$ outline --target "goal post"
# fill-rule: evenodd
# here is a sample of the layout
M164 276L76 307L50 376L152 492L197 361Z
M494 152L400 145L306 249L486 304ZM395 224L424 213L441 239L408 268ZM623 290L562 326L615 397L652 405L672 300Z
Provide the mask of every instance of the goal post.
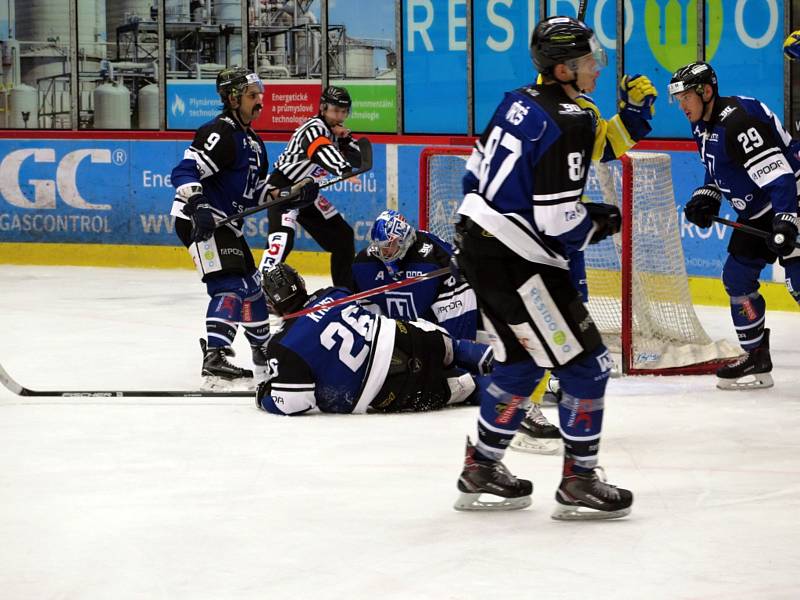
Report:
M712 341L697 317L691 299L679 229L678 213L675 205L669 154L653 152L629 152L619 161L592 164L584 191L585 200L610 203L619 206L623 216L622 230L617 234L587 248L585 252L589 293L588 308L609 349L619 356L623 374L695 374L712 373L722 364L742 352L726 340ZM420 157L420 182L419 227L428 230L447 241L452 241L457 208L462 198L462 178L471 147L429 147L422 150Z

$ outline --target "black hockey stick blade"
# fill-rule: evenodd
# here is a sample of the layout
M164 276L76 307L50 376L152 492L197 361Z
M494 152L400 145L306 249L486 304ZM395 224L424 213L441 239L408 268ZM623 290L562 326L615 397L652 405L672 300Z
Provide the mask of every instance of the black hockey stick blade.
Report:
M225 397L253 397L256 392L247 390L233 391L177 390L76 390L69 391L65 390L34 390L21 385L7 373L4 367L0 363L0 383L10 391L20 396L33 397L92 397L96 398L109 397Z
M373 165L372 146L370 142L367 138L360 138L355 142L359 147L361 155L361 165L356 169L339 177L327 180L319 185L320 189L323 189L352 177L355 177L371 170ZM237 214L225 218L217 223L216 228L221 227L229 223L287 202L299 196L301 188L305 185L305 181L300 181L292 186L292 191L288 196L280 198L274 198L262 204L247 209Z
M408 278L378 287L353 294L330 302L309 307L283 316L284 321L321 310L360 300L381 293L444 275L451 272L450 266L441 268L418 276Z
M772 236L772 232L765 231L760 229L749 226L745 224L733 221L717 216L713 216L710 218L714 221L727 226L764 239L770 238ZM800 249L800 242L796 238L794 242L794 247Z
M588 0L580 0L579 2L577 14L577 19L582 22L584 22L586 12L587 8Z

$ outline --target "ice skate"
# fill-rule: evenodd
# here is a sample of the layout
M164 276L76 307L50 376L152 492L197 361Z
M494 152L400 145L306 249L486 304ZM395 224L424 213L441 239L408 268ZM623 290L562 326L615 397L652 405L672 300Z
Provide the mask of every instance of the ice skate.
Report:
M768 388L774 385L771 375L772 366L769 348L769 342L770 330L765 328L761 345L743 355L732 363L718 369L716 373L718 378L717 385L718 389L731 390Z
M515 510L525 508L531 504L532 483L524 479L518 479L510 473L501 461L479 460L475 459L475 448L467 437L466 453L464 467L457 484L461 494L453 506L457 510ZM481 495L489 495L490 498L481 499Z
M248 388L254 389L253 371L232 365L226 357L236 355L231 347L209 348L205 339L199 339L204 356L201 374L204 380L202 385L202 389L213 391L225 390L241 386L237 384L243 384Z
M550 517L557 520L593 520L612 519L624 517L630 513L634 495L629 490L610 485L605 480L604 473L600 467L589 473L575 473L563 477L555 496L558 505ZM604 476L599 476L598 472Z
M561 437L559 429L548 421L536 404L532 404L519 429L509 445L512 449L525 452L549 455L559 453L561 448Z

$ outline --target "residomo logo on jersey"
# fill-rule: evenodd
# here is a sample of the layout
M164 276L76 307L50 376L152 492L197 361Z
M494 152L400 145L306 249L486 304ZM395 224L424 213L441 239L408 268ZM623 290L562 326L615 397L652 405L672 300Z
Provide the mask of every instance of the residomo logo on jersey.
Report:
M57 204L56 193L66 205L79 209L102 210L111 210L112 206L108 204L90 203L80 193L77 186L77 172L87 157L91 164L110 164L119 167L127 164L127 153L123 149L92 148L73 150L57 161L55 148L26 148L9 152L0 163L0 193L5 201L14 206L25 209L55 209ZM54 179L31 178L26 181L21 181L21 169L27 160L42 164L55 164ZM26 188L33 187L32 194L28 191L23 191L23 184Z

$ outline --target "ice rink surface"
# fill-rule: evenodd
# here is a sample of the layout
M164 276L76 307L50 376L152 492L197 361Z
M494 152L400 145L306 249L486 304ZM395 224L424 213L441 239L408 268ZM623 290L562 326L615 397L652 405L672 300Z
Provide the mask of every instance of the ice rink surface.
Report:
M514 473L534 480L533 506L520 512L463 514L452 510L466 434L474 435L476 408L460 408L425 414L280 418L256 411L252 399L90 399L22 398L0 388L0 599L44 599L479 599L793 599L800 598L800 313L770 313L775 388L752 392L716 391L713 377L629 377L610 381L600 459L612 482L632 489L636 498L630 518L606 522L558 522L550 519L562 458L508 452L505 461ZM33 389L190 389L198 386L206 293L192 271L0 266L0 363L22 384ZM735 339L726 308L697 309L711 336ZM239 363L250 365L250 351L239 335ZM555 408L545 408L546 415L555 422Z

